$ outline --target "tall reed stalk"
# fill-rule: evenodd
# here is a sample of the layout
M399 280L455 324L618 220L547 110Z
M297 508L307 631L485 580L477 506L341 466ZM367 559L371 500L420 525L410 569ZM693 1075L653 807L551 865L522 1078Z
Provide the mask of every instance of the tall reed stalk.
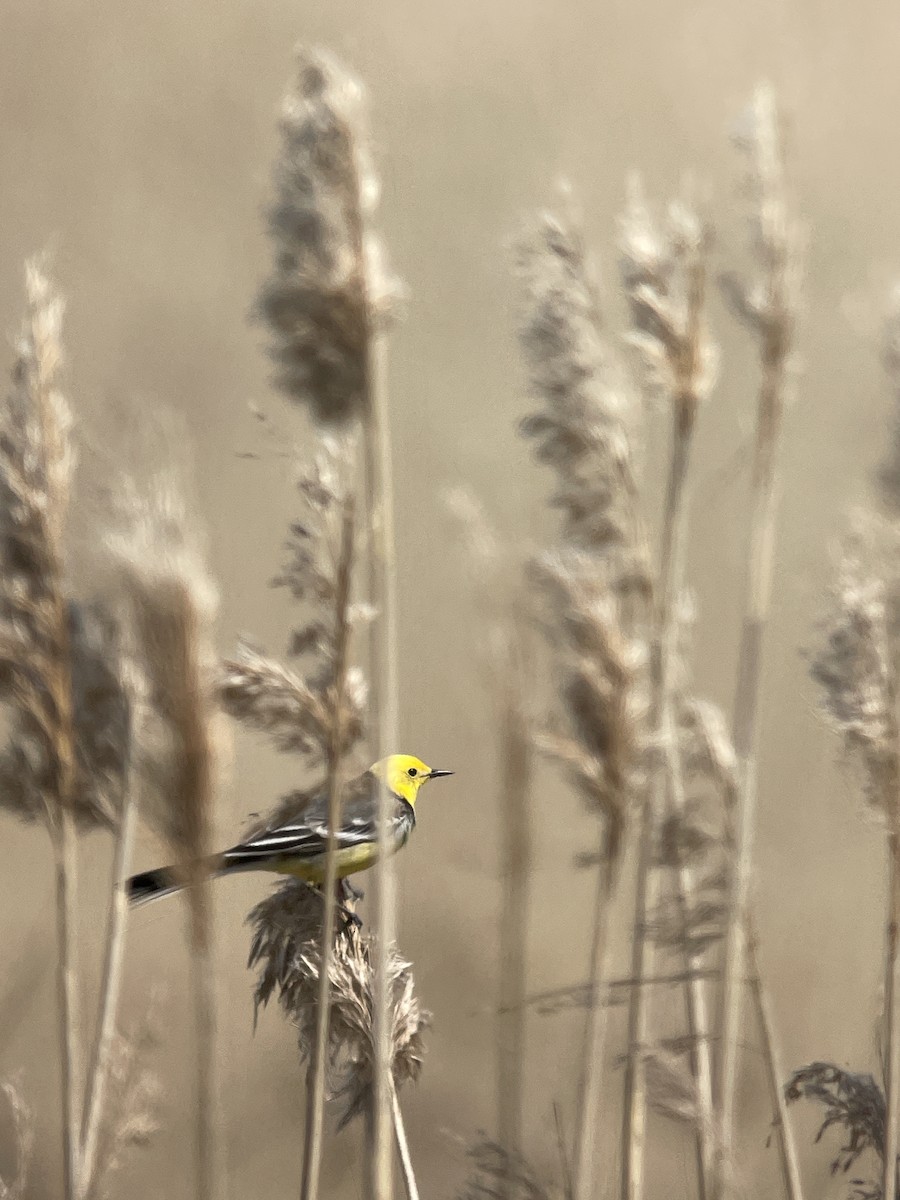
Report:
M498 1035L498 1136L500 1144L517 1156L523 1149L524 1075L526 1055L526 1022L528 903L528 875L531 856L531 823L529 807L532 744L529 723L523 709L524 698L528 693L524 671L512 661L506 665L505 677L500 681L501 691L500 734L501 776L500 791L502 908L500 918L500 1011Z
M137 813L137 807L132 787L126 787L116 835L112 874L112 897L105 949L100 995L100 1008L93 1050L88 1070L80 1139L80 1166L79 1195L82 1199L91 1195L94 1181L97 1154L108 1087L113 1066L113 1048L116 1034L123 975L128 905L126 886L131 861Z
M524 283L520 337L529 374L529 390L540 407L520 427L537 444L536 457L555 468L558 485L553 500L563 513L559 543L536 562L536 579L548 601L547 632L558 659L562 727L543 734L538 745L565 768L574 786L601 821L597 858L598 879L591 919L589 1000L585 1023L575 1144L573 1192L576 1200L593 1200L596 1174L596 1141L604 1065L606 950L613 890L617 877L640 746L645 646L638 635L649 589L646 550L634 476L627 396L603 339L597 293L588 257L579 231L571 220L543 214L521 246L519 264Z
M13 386L3 407L0 443L0 518L3 563L0 575L0 687L11 706L14 740L20 753L11 781L13 792L20 797L23 815L43 817L50 835L55 867L58 954L56 980L61 1082L64 1197L75 1200L78 1180L81 1077L82 1073L77 964L77 872L76 817L90 807L79 800L77 715L73 703L73 650L66 576L65 540L73 466L70 408L59 387L63 353L61 335L63 304L39 261L32 261L26 267L26 314L13 373Z
M398 731L398 651L393 483L387 403L387 360L384 339L372 326L368 364L368 409L364 434L365 487L371 530L369 593L380 614L371 639L370 676L372 724L371 739L379 757L396 751ZM375 980L375 1066L371 1192L374 1200L392 1200L391 1053L389 955L395 936L396 883L388 842L391 798L383 783L379 788L377 888L378 892Z
M736 292L737 310L759 338L762 377L759 391L751 489L751 510L745 600L733 718L733 739L740 769L734 829L734 863L730 879L724 977L719 1024L722 1046L718 1089L722 1111L720 1197L733 1196L735 1188L733 1166L737 1091L752 868L753 837L756 819L759 731L758 706L765 634L770 602L778 499L778 456L785 399L789 387L800 280L800 234L788 210L779 119L771 90L761 87L754 100L745 141L749 160L748 183L754 208L755 251L760 265L759 285ZM785 1124L778 1129L785 1150L786 1184L791 1200L800 1197L800 1179L789 1127Z
M271 275L261 292L258 309L270 328L278 384L290 399L307 407L322 428L361 427L366 518L369 524L369 600L378 614L370 639L368 735L376 758L397 750L398 658L393 502L384 328L397 288L388 274L372 223L379 188L370 161L362 87L326 53L300 51L295 83L284 100L281 125L282 147L275 164L276 198L269 215L269 231L276 251ZM379 860L376 874L378 898L375 979L375 1077L369 1188L373 1200L390 1200L392 1165L391 1047L389 978L395 907L393 869L387 850L388 793L381 787L379 805ZM318 1167L312 1170L305 1200L317 1200ZM313 1105L321 1112L321 1094Z
M166 747L152 767L153 788L144 797L145 814L164 839L185 880L186 921L195 1030L196 1117L194 1146L195 1180L199 1200L212 1200L221 1188L216 1079L216 987L212 916L204 861L210 853L218 777L222 756L222 735L215 695L212 640L217 597L194 537L194 525L168 463L142 481L122 480L117 490L119 525L108 537L108 549L133 628L134 646L147 702L142 705L137 735L145 743Z
M337 881L336 839L341 817L341 768L344 739L343 723L350 630L349 617L350 592L354 551L354 509L351 494L344 501L339 544L334 611L333 705L330 714L326 757L328 800L328 832L324 892L324 911L321 940L321 963L318 985L316 1034L308 1068L308 1089L301 1188L301 1200L317 1195L322 1154L331 993L331 965L336 927Z
M656 228L635 184L623 222L623 286L630 303L634 330L631 336L641 357L647 390L661 394L672 413L671 453L663 513L659 567L651 649L651 722L662 757L647 793L641 818L634 905L631 974L636 982L630 996L622 1135L621 1200L642 1200L647 1113L646 1052L650 1044L650 990L641 982L653 973L651 940L647 932L647 917L657 908L661 886L656 860L659 835L665 816L685 810L676 698L680 638L678 603L684 584L689 515L688 480L697 410L712 388L716 372L716 353L705 329L706 257L708 231L685 203L671 205L665 233ZM712 1165L712 1067L705 1027L705 993L702 981L691 979L685 984L693 1074L699 1110L697 1125L699 1194L704 1200ZM689 873L676 870L676 891L683 910L690 882ZM694 964L685 959L686 974Z
M900 835L893 831L888 838L888 908L886 925L884 981L885 1053L885 1140L883 1162L882 1193L884 1200L896 1200L898 1187L897 1174L898 1151L900 1151L900 1029L898 1025L898 1008L900 1004L900 913Z
M65 1200L76 1200L79 1174L79 1085L80 1023L77 991L78 983L75 922L77 910L77 850L74 823L71 814L63 814L53 832L56 884L56 913L58 942L57 983L62 1080L64 1191Z

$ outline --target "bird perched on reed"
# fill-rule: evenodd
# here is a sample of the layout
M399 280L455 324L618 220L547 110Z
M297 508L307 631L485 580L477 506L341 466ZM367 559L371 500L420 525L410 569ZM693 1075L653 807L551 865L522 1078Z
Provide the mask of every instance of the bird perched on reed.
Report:
M416 825L415 806L421 786L431 779L452 775L452 771L433 769L414 756L398 754L385 757L343 788L341 823L336 835L336 863L338 880L372 866L378 858L378 814L379 786L387 787L391 803L387 833L390 854L403 848ZM208 877L255 870L291 875L315 886L324 882L328 832L328 796L325 790L306 803L294 819L273 823L225 852L211 857L203 864ZM137 874L128 881L128 897L133 906L179 891L185 884L185 872L173 866Z

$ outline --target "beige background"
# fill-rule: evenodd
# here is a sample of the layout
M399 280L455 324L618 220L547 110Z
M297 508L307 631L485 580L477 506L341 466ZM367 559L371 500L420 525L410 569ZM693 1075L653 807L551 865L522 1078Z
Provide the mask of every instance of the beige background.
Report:
M22 258L51 242L68 300L72 396L99 456L111 453L100 416L111 403L183 410L196 442L197 491L222 592L221 647L245 629L280 650L291 615L284 597L267 588L293 501L287 463L236 456L259 445L245 405L255 399L287 430L293 422L267 388L267 367L246 314L267 262L260 220L274 147L274 119L297 39L329 45L369 80L384 189L384 226L393 260L412 293L407 322L394 340L391 395L399 506L403 747L459 774L424 796L416 840L400 861L402 948L415 962L419 991L436 1016L424 1076L404 1102L424 1197L449 1197L464 1172L459 1141L493 1125L492 1018L497 913L495 763L488 709L476 668L477 618L440 493L448 485L471 485L510 538L553 528L542 505L547 483L512 430L524 410L513 333L506 243L523 215L548 198L561 173L576 185L602 264L614 266L614 226L629 169L640 167L653 194L672 192L684 168L708 185L720 225L718 259L733 265L741 242L727 129L762 75L778 84L792 121L797 183L811 227L810 310L802 338L807 371L786 432L785 495L766 683L758 889L763 951L788 1066L819 1057L873 1070L882 876L881 842L834 763L798 649L809 642L828 568L829 545L851 503L862 496L887 426L890 403L869 338L880 291L898 268L896 148L900 7L879 0L701 0L437 3L255 0L2 0L0 29L0 328L12 339L18 323ZM252 1038L243 915L265 885L245 878L218 890L223 992L222 1037L231 1197L293 1195L298 1173L301 1088L292 1035L274 1010ZM747 438L755 378L752 356L718 307L725 345L723 382L703 420L692 567L701 608L700 675L710 694L727 702L733 671ZM52 897L47 838L4 821L0 882L4 989L24 980L32 1006L0 1032L0 1070L22 1069L40 1128L31 1194L58 1195L51 979ZM177 904L137 913L128 954L127 1008L137 1014L150 981L162 982L164 1126L152 1147L131 1157L116 1193L181 1198L191 1194L186 1124L191 1107L183 949ZM590 843L592 825L549 773L541 777L530 945L534 988L579 979L584 958L588 880L572 871L572 854ZM541 1169L553 1171L552 1102L570 1117L577 1016L531 1019L529 1149ZM273 799L292 771L261 746L241 738L220 824L225 831ZM688 1195L692 1157L683 1137L660 1126L660 1197ZM352 1132L328 1145L329 1196L360 1197L358 1139ZM107 849L97 837L85 843L84 945L94 949ZM755 1195L767 1195L774 1155L765 1150L765 1113L747 1097ZM822 1149L805 1155L812 1197L842 1194ZM663 439L654 437L647 458L655 496ZM156 852L148 836L139 846L139 865L150 865Z

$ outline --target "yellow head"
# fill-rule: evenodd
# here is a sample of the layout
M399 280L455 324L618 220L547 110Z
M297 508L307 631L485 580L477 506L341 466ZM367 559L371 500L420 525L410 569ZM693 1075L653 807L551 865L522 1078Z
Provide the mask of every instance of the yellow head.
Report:
M387 757L374 764L369 770L381 779L389 790L414 806L421 786L430 779L452 775L453 771L432 769L415 756L396 754Z

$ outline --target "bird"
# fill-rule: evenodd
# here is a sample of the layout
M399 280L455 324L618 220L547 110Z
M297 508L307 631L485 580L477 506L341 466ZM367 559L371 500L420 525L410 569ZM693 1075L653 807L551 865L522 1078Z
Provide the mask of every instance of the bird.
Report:
M415 756L395 753L380 760L342 788L341 823L335 838L336 875L341 884L349 876L371 867L378 859L378 811L380 786L387 788L390 805L387 833L390 854L404 847L416 825L415 805L422 785L431 780L452 775L453 771L431 768ZM328 791L323 787L298 812L296 817L284 819L283 806L276 820L224 852L210 857L203 864L203 874L208 878L257 870L292 876L318 888L324 881L328 838ZM164 867L131 876L125 887L130 904L135 907L181 890L187 884L184 868Z

